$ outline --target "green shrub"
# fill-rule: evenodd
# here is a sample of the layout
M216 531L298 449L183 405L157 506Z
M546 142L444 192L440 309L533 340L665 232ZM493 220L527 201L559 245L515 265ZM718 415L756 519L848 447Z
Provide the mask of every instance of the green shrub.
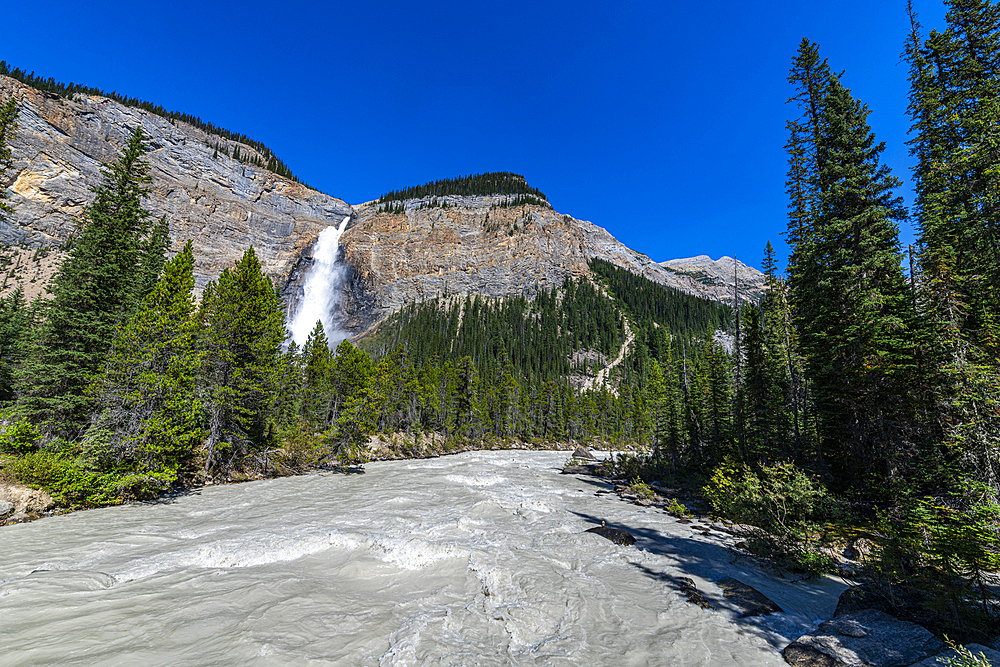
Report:
M0 435L0 453L11 454L23 454L36 450L40 434L36 426L25 419L19 419L12 422Z
M1000 621L992 592L993 573L1000 571L1000 508L989 490L981 485L968 484L960 496L949 499L949 507L941 500L930 498L914 500L882 512L878 524L876 546L871 557L866 560L878 591L892 602L904 588L914 587L927 593L927 608L938 615L942 629L955 633L965 640L984 640L990 638L990 629Z
M690 516L691 514L687 507L681 503L676 499L672 499L666 509L671 514L677 516Z
M813 522L832 513L833 504L825 489L803 471L790 463L779 463L769 466L760 466L756 471L745 465L724 464L716 469L703 492L718 514L735 522L756 526L760 529L747 537L747 548L752 554L772 560L778 567L815 575L833 570L835 564L829 556L817 550L811 539L815 527Z
M655 493L652 488L638 477L635 477L628 487L628 490L639 497L648 499L654 497Z
M91 506L120 503L124 500L122 489L122 480L113 475L99 475L84 469L70 456L63 452L40 450L21 455L8 462L6 467L21 483L47 491L60 506Z

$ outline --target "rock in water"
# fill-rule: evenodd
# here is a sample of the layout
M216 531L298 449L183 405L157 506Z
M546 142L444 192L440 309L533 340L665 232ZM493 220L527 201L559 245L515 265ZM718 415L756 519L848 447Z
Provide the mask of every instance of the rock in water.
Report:
M608 527L602 526L589 529L586 532L598 534L619 545L629 546L635 543L634 537L629 533L622 529Z
M704 609L713 609L713 606L697 588L693 580L689 578L685 577L680 579L680 591L685 594L688 601Z
M573 453L573 458L584 460L588 460L595 461L597 460L594 454L588 449L584 447L578 447Z
M2 518L14 511L14 506L11 502L4 500L0 500L0 518Z
M880 611L871 609L842 616L824 623L811 633L801 637L784 649L783 656L788 664L799 667L904 667L936 654L944 648L944 644L924 628L914 623L899 620Z
M722 588L724 597L735 604L741 611L740 618L784 612L781 607L761 593L752 587L728 576L717 584Z

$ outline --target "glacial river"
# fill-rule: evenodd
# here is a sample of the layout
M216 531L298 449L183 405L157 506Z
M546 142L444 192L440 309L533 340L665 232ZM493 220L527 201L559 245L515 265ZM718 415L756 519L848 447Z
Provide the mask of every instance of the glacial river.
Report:
M158 504L143 504L80 512L0 529L0 665L173 665L373 665L782 665L781 648L831 615L844 585L827 579L801 582L763 571L726 550L730 537L701 535L658 509L639 507L596 492L606 487L597 480L557 474L566 452L474 452L428 460L371 463L364 474L327 473L204 489ZM757 588L779 604L786 613L740 620L714 582L731 575ZM630 530L638 542L623 548L585 530L602 522ZM690 577L718 609L707 611L689 603L676 587L676 577Z

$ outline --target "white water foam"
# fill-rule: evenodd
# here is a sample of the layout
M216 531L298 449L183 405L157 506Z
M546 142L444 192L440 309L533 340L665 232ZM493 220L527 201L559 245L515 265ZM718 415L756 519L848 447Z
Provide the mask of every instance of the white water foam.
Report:
M830 580L790 581L728 552L729 537L705 536L662 511L621 502L616 496L596 495L595 480L557 474L563 452L472 452L430 460L371 463L360 475L319 474L203 489L161 504L142 504L75 513L0 529L0 663L6 666L131 664L185 666L357 665L364 667L475 665L504 667L634 665L702 665L708 667L782 667L781 648L832 614L844 584ZM743 620L728 608L716 581L731 575L759 589L787 611ZM638 542L623 548L584 530L602 521L631 531ZM687 602L675 585L678 577L690 577L718 609L704 610Z
M339 241L350 219L350 216L344 218L338 227L331 226L321 231L313 248L313 264L308 271L303 286L303 295L288 326L294 341L300 346L304 343L315 326L317 321L321 321L330 346L334 347L347 337L347 333L340 329L336 320L335 312L339 303L344 276L344 269L337 261L339 249Z

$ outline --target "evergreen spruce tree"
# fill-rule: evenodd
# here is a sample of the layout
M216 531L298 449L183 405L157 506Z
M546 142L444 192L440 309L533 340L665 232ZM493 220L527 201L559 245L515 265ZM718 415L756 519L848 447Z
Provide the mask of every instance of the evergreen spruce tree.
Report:
M268 419L274 390L279 378L281 345L286 335L280 302L270 278L264 273L254 251L250 247L233 269L225 269L216 282L209 284L204 291L200 315L204 330L206 404L209 432L205 447L205 475L215 472L224 475L245 464L259 470L266 468L267 461L263 454L268 445Z
M916 210L921 252L919 265L917 306L923 321L922 386L927 388L925 422L932 425L927 438L944 443L939 452L942 464L959 463L962 473L1000 489L1000 398L996 389L1000 380L1000 230L996 222L1000 204L997 150L1000 140L1000 8L985 0L948 0L947 29L924 38L913 8L909 6L912 29L904 52L910 64L910 114L912 121L911 153L918 160L914 178L917 193ZM937 482L946 485L954 474L938 467Z
M831 78L824 101L819 145L819 194L809 242L816 280L793 286L802 341L818 410L825 451L832 454L842 482L899 478L904 460L911 455L912 434L906 430L913 421L906 405L906 388L912 379L911 322L908 295L901 271L897 221L906 217L900 200L892 191L901 184L878 159L885 145L877 143L867 123L868 108L853 98L836 78Z
M308 337L302 349L303 377L304 384L303 389L302 412L305 422L317 428L324 429L328 424L331 416L332 386L331 388L333 357L330 351L324 329L321 321L317 321L316 325Z
M131 495L141 497L161 491L175 482L179 473L190 461L203 436L201 403L195 390L203 355L197 346L198 324L194 316L193 246L189 240L183 250L165 265L162 277L134 314L118 327L106 360L89 391L96 400L98 412L84 438L84 444L103 470L117 472L121 486Z
M149 191L148 163L141 158L145 151L143 131L139 127L132 132L122 153L116 161L102 167L103 182L95 189L95 200L88 208L76 242L47 288L52 297L39 307L41 321L34 331L24 363L18 373L19 405L33 422L43 422L48 433L73 434L82 424L94 403L84 392L91 378L99 369L113 338L116 325L129 315L135 303L136 281L143 256L144 239L150 228L149 215L141 204Z

